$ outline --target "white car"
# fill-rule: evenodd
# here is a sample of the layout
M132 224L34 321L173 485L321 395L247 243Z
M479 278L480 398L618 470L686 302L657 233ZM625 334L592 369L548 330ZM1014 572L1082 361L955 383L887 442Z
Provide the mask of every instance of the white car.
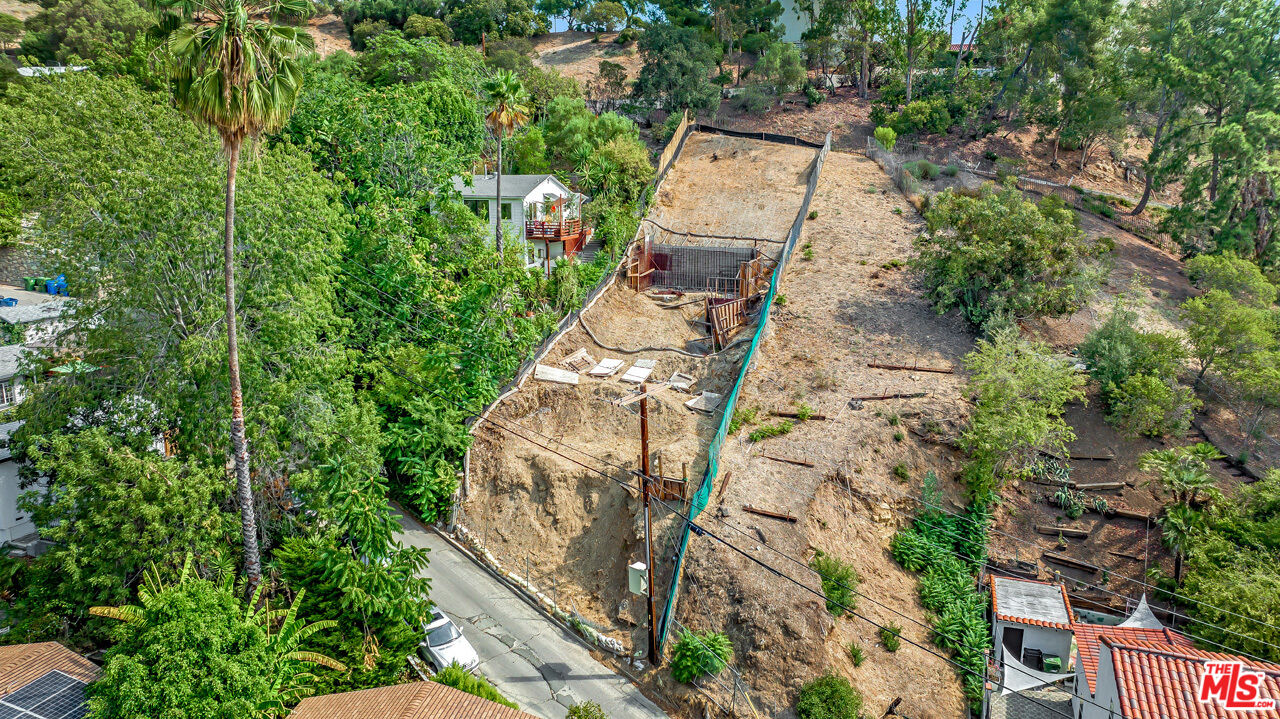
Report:
M430 617L423 622L424 639L419 645L419 653L437 672L455 662L468 671L474 670L479 663L479 655L449 617L437 608L432 608Z

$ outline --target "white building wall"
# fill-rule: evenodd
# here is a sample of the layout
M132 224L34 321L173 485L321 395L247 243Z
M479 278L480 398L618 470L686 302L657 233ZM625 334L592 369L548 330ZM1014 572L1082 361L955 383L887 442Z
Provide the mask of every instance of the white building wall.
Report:
M36 529L35 525L25 513L20 512L17 505L18 496L23 492L18 485L18 463L10 459L0 461L0 544L34 533Z
M1080 719L1119 719L1121 715L1119 698L1111 652L1104 646L1100 652L1096 682L1096 692L1090 697L1087 681L1081 669L1077 673L1077 696L1073 701L1073 707L1076 711L1075 715Z
M1057 656L1062 658L1064 669L1069 659L1073 634L1069 631L996 620L994 627L994 642L996 646L997 659L1002 660L1004 655L1004 630L1008 628L1019 628L1023 630L1023 647L1024 654L1027 649L1038 649L1045 655ZM1022 657L1017 657L1018 661L1022 662Z

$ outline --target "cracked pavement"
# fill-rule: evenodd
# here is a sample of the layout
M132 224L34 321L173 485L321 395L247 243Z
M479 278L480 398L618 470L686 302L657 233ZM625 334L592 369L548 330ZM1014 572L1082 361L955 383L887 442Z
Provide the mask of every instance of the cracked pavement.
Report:
M431 598L456 624L481 657L477 672L494 684L502 694L519 705L522 710L546 719L564 719L569 705L588 700L598 702L608 716L618 719L669 719L666 715L624 677L595 660L581 643L429 529L394 508L400 515L401 532L396 538L406 545L430 548L430 565L425 574L431 579Z

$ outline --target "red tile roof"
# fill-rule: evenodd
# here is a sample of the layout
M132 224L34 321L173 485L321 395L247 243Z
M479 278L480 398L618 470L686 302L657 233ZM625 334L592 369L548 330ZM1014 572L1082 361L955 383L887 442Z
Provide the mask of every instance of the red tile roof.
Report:
M533 719L532 715L483 699L436 682L415 682L385 687L313 697L303 700L290 714L290 719Z
M1065 586L1034 580L1009 577L998 577L1001 581L1020 582L1049 586L1054 586L1061 591L1062 600L1066 611L1067 622L1053 622L1002 613L1000 608L997 604L996 581L997 577L993 575L990 582L991 598L993 613L997 619L1004 621L1071 631L1073 627L1071 622L1072 612Z
M1130 644L1140 642L1157 644L1171 647L1190 648L1194 645L1187 637L1167 628L1120 627L1078 623L1074 625L1074 632L1081 663L1087 679L1090 693L1096 693L1096 681L1101 643L1104 637L1119 642Z
M88 660L56 642L0 646L0 698L9 695L55 669L87 683L98 679L100 668Z
M1265 672L1265 678L1259 692L1262 698L1280 699L1280 665L1252 661L1238 656L1205 651L1186 646L1176 646L1161 642L1134 641L1126 642L1104 636L1102 640L1111 652L1119 691L1120 710L1125 719L1216 719L1246 715L1251 719L1280 719L1280 708L1248 712L1230 711L1215 703L1198 702L1199 681L1207 660L1242 661L1254 671Z

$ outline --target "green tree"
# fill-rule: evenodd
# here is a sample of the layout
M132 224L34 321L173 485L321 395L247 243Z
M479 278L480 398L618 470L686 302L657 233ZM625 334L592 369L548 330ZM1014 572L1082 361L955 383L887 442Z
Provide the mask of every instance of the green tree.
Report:
M93 61L108 55L128 54L135 40L141 38L154 23L153 17L135 0L56 0L46 4L43 10L18 26L25 26L26 34L22 39L21 54L35 57L39 62L48 64Z
M1054 355L1045 344L1021 339L1015 326L1007 326L997 330L989 339L980 339L975 350L965 357L964 363L970 374L966 392L977 396L977 404L960 439L960 445L975 461L968 472L972 492L980 493L1002 478L1023 476L1030 471L1041 449L1063 454L1075 435L1062 417L1065 404L1084 400L1084 378L1066 358Z
M29 230L37 254L69 275L78 299L68 314L68 336L85 362L111 371L55 377L33 386L33 400L22 405L23 433L46 436L66 427L69 416L86 426L106 425L111 432L151 437L169 430L178 455L222 472L227 466L228 399L227 343L218 341L225 309L225 257L209 249L222 239L224 171L217 142L184 119L160 94L143 92L131 81L74 73L17 88L0 108L0 135L21 140L0 146L0 172L39 219ZM341 235L346 225L335 186L312 169L310 158L289 146L263 147L241 173L235 241L242 278L235 297L238 315L246 320L239 362L249 405L247 428L255 447L253 473L260 486L284 484L287 474L314 464L312 425L352 404L352 384L345 374L351 357L340 351L345 326L332 301Z
M0 50L6 50L12 45L16 43L22 38L24 31L24 24L22 20L12 15L5 13L0 13Z
M1241 303L1224 290L1213 289L1203 295L1189 299L1180 307L1180 316L1187 324L1186 333L1192 348L1192 353L1199 366L1196 382L1202 381L1208 370L1224 358L1273 349L1276 345L1276 316L1269 311Z
M256 608L257 591L248 609L236 599L227 580L219 584L191 576L190 557L176 582L168 585L157 572L149 572L138 592L140 605L92 608L92 614L123 621L120 641L107 652L102 676L87 689L92 716L110 719L117 717L179 717L196 716L229 719L253 715L284 716L289 705L307 694L312 676L306 669L316 665L343 672L347 668L329 657L301 648L316 633L333 627L332 620L302 624L292 607L282 612Z
M1222 374L1226 377L1235 410L1245 442L1244 452L1250 452L1254 444L1262 438L1280 406L1280 349L1231 354L1221 367Z
M438 18L420 15L411 15L404 23L403 31L405 38L410 40L427 37L433 37L444 43L450 43L453 39L452 32L446 24Z
M905 0L901 8L889 5L887 43L905 79L905 102L910 103L913 98L913 82L917 65L934 50L940 41L942 24L944 20L943 6L931 0Z
M283 127L292 111L302 86L301 58L312 51L313 41L305 29L273 22L269 19L281 14L305 15L309 8L300 0L208 0L195 9L185 0L157 0L160 7L174 11L162 18L161 30L165 32L175 104L201 126L212 128L220 137L227 160L223 245L226 323L230 393L232 455L237 479L237 500L240 504L245 568L252 585L260 581L261 569L244 415L237 330L235 272L235 214L236 178L243 141Z
M920 254L913 264L924 272L930 299L940 313L957 306L969 321L980 326L993 316L1059 315L1074 310L1097 285L1097 273L1088 269L1086 263L1100 252L1087 241L1077 225L1075 212L1052 194L1035 203L1025 200L1020 192L1010 184L1002 188L986 187L979 197L970 197L948 190L934 197L926 213L927 228L914 242Z
M1201 513L1185 505L1180 504L1168 508L1157 520L1162 532L1162 543L1174 555L1174 578L1175 586L1182 586L1184 560L1190 547L1196 539L1196 534L1204 527Z
M546 18L535 12L529 0L453 0L447 4L448 11L445 19L456 39L466 44L479 44L483 37L494 39L505 37L527 37L548 32L551 28Z
M29 440L28 461L44 479L43 490L24 494L19 507L32 518L52 546L32 564L33 576L19 621L52 614L74 631L83 629L91 605L123 602L131 598L137 577L155 557L190 552L203 561L211 559L230 535L219 505L226 497L223 473L186 461L164 459L150 451L133 447L109 436L105 429L97 427L73 435L61 434ZM133 444L145 444L147 440L136 437Z
M527 123L529 118L528 97L522 85L516 76L508 71L501 71L496 75L484 83L484 89L490 103L491 107L485 118L489 128L497 138L496 194L501 202L501 183L503 171L502 148L503 140L517 129ZM495 244L498 255L503 256L503 230L501 212L497 212L495 219Z
M1162 223L1188 250L1231 250L1262 263L1274 263L1276 246L1273 241L1280 211L1280 201L1273 189L1280 180L1280 172L1270 158L1280 139L1274 98L1280 90L1280 48L1274 39L1280 32L1280 8L1266 0L1221 0L1203 5L1194 15L1196 28L1186 53L1185 84L1180 88L1194 112L1170 139L1173 148L1167 156L1169 174L1182 180L1180 203Z
M628 15L627 11L620 3L613 0L596 0L589 7L576 16L579 24L588 31L605 32L612 32L626 22Z
M806 70L798 49L791 43L780 42L772 44L754 68L754 72L764 78L771 86L774 93L779 94L794 91L804 84L807 78Z
M427 81L434 81L454 87L456 91L477 100L482 94L481 84L484 76L483 59L476 49L463 46L452 46L434 37L423 37L411 40L398 33L386 33L370 40L369 45L357 60L361 77L369 84L378 87ZM309 89L303 96L315 95Z
M644 61L634 89L635 96L660 101L667 110L674 113L682 109L712 113L719 107L720 91L710 80L710 74L715 65L715 56L711 48L700 38L695 30L671 25L657 25L647 30L639 42L639 49Z
M1224 291L1236 300L1261 309L1271 308L1277 300L1277 287L1269 280L1256 263L1229 252L1221 254L1200 254L1187 261L1186 268L1188 275L1197 286L1209 291L1216 290Z

